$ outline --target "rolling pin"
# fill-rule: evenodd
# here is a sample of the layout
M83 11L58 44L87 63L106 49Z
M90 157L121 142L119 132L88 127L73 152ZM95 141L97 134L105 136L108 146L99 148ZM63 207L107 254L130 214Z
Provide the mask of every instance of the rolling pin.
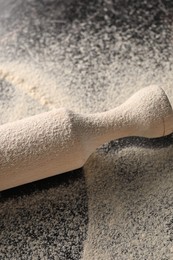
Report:
M139 91L124 103L116 108L105 112L92 114L79 114L65 108L52 110L52 111L30 117L10 123L5 124L0 126L0 191L34 181L65 172L82 167L90 155L94 152L96 148L108 141L128 136L138 136L150 138L165 136L173 132L173 112L169 101L164 91L160 88L156 86L150 86Z

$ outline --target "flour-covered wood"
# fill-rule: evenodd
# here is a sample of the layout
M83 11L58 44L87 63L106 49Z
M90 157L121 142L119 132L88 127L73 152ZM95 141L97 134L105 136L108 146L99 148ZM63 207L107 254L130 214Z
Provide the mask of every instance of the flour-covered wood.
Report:
M72 170L83 166L90 155L102 144L111 140L128 136L141 136L150 138L159 137L170 134L173 130L173 114L171 106L167 97L163 90L156 86L150 86L139 91L119 107L106 112L93 114L78 114L72 111L62 108L63 109L54 110L18 121L6 124L0 126L0 191L23 184Z

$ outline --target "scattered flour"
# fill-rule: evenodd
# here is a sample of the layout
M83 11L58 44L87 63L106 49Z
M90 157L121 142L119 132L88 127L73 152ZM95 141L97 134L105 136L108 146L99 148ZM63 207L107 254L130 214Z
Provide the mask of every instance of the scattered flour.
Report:
M6 122L11 121L57 107L66 107L78 112L91 113L104 111L115 107L122 103L140 88L151 84L155 84L163 87L173 105L173 55L172 32L172 1L130 1L103 1L72 1L72 8L68 6L68 1L36 1L32 0L24 1L12 1L16 8L11 8L4 13L5 3L0 11L0 17L2 38L0 42L0 80L6 80L19 90L9 93L8 107L0 100L0 122ZM86 186L84 182L77 182L76 186L72 184L66 193L67 188L57 186L52 192L46 190L37 196L33 195L4 203L1 212L4 223L4 230L1 234L1 243L5 246L1 257L11 259L29 258L31 247L35 257L44 253L46 259L51 259L58 255L62 260L71 259L80 259L83 248L76 247L82 239L84 248L83 259L112 260L112 259L133 260L173 259L172 252L173 229L172 224L173 179L172 138L159 140L136 140L128 139L128 148L125 141L112 142L101 151L94 153L84 167ZM85 241L83 236L78 237L80 222L83 233L85 225L82 221L80 208L84 211L83 204L88 198L88 224L87 237ZM14 220L11 212L11 207L15 209ZM80 193L85 190L87 194L81 198ZM70 224L62 224L61 218ZM19 200L23 206L18 209ZM76 238L71 241L72 234ZM63 6L62 13L59 6ZM63 240L65 247L61 246ZM75 215L78 210L79 214Z

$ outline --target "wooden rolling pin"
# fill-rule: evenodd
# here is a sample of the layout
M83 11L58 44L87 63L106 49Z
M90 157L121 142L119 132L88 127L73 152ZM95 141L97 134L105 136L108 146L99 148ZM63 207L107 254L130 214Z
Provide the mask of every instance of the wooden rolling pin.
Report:
M173 112L167 96L162 89L156 86L150 86L139 91L124 103L118 107L107 112L91 114L78 114L64 108L48 112L11 123L5 124L0 126L0 191L23 184L72 170L83 166L90 155L102 144L111 140L128 136L141 136L150 138L159 137L170 134L173 130Z

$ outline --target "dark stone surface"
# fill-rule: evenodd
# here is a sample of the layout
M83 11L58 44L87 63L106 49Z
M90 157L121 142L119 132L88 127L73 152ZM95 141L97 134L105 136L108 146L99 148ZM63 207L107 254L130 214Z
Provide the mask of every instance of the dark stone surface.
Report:
M115 89L117 97L126 91L126 74L131 74L134 81L141 72L147 75L145 80L155 79L164 69L172 74L172 61L173 53L172 38L173 2L166 0L146 0L142 1L130 0L21 0L0 0L0 61L15 61L22 60L35 64L41 70L45 69L52 75L58 75L59 65L63 68L68 67L72 70L67 76L68 82L61 87L68 92L69 97L73 98L73 92L77 97L76 102L81 110L85 107L89 110L95 111L108 108L110 104L105 105L105 100L109 97L109 88L111 84L116 85ZM83 171L81 169L76 171L44 180L6 191L2 192L0 204L0 259L28 259L41 259L76 260L80 259L83 251L83 244L86 237L88 226L88 203L87 190ZM0 77L0 111L6 111L5 115L0 117L2 123L6 122L6 114L12 114L17 101L31 104L27 109L27 115L43 109L40 105L38 110L29 111L39 105L33 102L23 90L16 90L15 85ZM106 154L122 151L123 149L133 147L153 149L169 148L172 144L172 135L164 138L149 140L141 138L128 138L110 142L100 149ZM128 184L134 187L135 179L137 177L146 180L141 176L143 172L134 167L141 166L140 161L137 165L131 160L131 172L127 161L120 158L116 167L120 190L126 187L124 197L129 194ZM129 251L134 259L159 259L153 257L159 254L151 248L149 255L146 248L137 248L129 243L129 249L123 248L122 253L127 257L120 260L129 259ZM172 243L173 235L172 215L170 213L172 206L170 196L169 200L163 199L164 208L162 214L169 208L169 214L165 212L165 227L164 231L168 236L168 241L164 241L165 245ZM132 223L137 236L138 225L134 216L140 216L138 208L133 205L132 210ZM151 207L158 198L154 200L157 189L152 197L143 203L144 209L138 201L139 210L144 210L145 206ZM160 255L160 259L170 259L166 249ZM8 103L14 101L14 107L7 112ZM150 160L145 169L149 177ZM150 212L157 212L156 208L151 208ZM23 94L23 99L16 99ZM116 237L116 230L111 236ZM112 74L106 72L112 69ZM117 257L121 256L118 250ZM110 239L110 244L115 242ZM156 216L159 224L160 219ZM130 68L130 72L125 70Z

